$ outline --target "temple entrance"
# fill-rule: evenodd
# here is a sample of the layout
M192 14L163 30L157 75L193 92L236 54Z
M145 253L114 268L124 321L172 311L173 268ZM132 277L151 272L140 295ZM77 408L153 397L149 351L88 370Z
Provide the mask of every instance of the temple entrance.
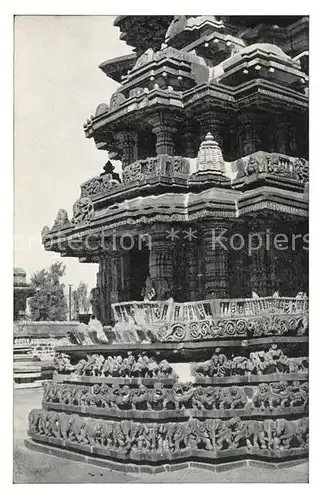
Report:
M137 244L130 252L130 295L132 300L142 301L143 299L141 294L143 289L145 285L145 281L149 274L149 250L146 246L142 246L140 241L140 249Z

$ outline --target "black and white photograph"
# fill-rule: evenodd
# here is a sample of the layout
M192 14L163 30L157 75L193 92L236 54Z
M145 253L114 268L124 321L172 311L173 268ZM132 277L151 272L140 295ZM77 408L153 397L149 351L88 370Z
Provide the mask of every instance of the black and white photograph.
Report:
M13 21L14 165L13 322L13 484L102 483L309 483L309 14L257 15L223 14L223 5L219 5L220 15L52 15L16 14Z

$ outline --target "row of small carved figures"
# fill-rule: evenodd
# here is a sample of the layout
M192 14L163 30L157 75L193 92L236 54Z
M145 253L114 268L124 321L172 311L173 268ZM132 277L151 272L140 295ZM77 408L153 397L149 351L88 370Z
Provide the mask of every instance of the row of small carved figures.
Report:
M136 356L130 355L128 357L116 356L109 356L106 358L102 355L95 354L87 356L87 359L82 359L75 365L71 365L70 358L66 353L57 353L54 359L54 368L60 373L72 372L75 375L124 377L171 378L176 377L171 366L167 360L157 361L152 356L140 355Z
M71 373L75 375L86 376L161 378L177 378L171 365L165 359L159 362L153 356L139 355L131 355L123 358L119 355L106 357L96 354L88 355L86 359L81 359L76 365L72 365L69 356L64 353L57 353L54 359L54 367L58 373ZM210 360L193 365L193 372L196 377L222 377L238 375L281 373L295 373L308 371L308 357L289 358L274 343L267 352L263 351L249 353L249 358L244 356L236 356L229 359L222 353L220 348L216 348Z
M194 375L199 378L214 377L224 377L236 375L241 375L256 374L258 375L276 373L295 373L308 371L308 357L300 357L290 358L284 354L282 350L278 348L277 344L272 344L267 352L263 351L251 352L249 358L244 356L236 356L229 360L226 355L222 353L220 348L215 349L214 353L210 360L197 364L194 368Z
M84 386L46 382L43 399L43 403L58 403L66 405L74 405L84 407L91 407L121 410L150 410L154 411L190 409L201 410L223 410L244 409L249 413L256 409L273 411L278 408L284 408L299 407L305 410L308 404L308 382L293 381L290 385L287 381L278 381L269 383L261 383L256 386L241 387L237 386L224 387L210 386L195 386L191 382L185 383L177 382L170 388L165 387L161 382L156 382L153 387L148 388L142 384L133 388L126 385L103 385Z
M304 417L297 420L288 420L281 418L276 420L266 419L261 421L251 420L243 421L238 416L228 420L214 419L201 420L192 418L185 422L170 423L142 423L128 420L118 421L109 421L82 417L76 414L67 414L63 412L47 411L43 410L32 410L29 415L29 432L31 436L37 434L64 440L66 446L70 442L93 446L97 445L124 451L128 454L132 451L151 452L175 452L184 449L194 449L215 450L234 449L245 446L249 449L254 448L276 450L308 447L308 418Z

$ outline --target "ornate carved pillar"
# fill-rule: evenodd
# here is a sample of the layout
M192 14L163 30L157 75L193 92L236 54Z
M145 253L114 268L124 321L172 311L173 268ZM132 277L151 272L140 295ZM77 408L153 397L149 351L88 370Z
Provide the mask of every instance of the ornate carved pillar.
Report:
M240 155L243 156L249 155L257 151L261 150L262 143L259 132L259 118L256 114L252 113L246 113L241 115L239 119L239 143Z
M121 286L120 263L120 256L119 252L115 252L110 255L111 278L111 286L110 297L111 303L119 302L120 296L119 291L120 293Z
M270 273L271 293L277 290L283 296L294 296L299 292L308 292L308 253L303 236L308 233L308 228L292 220L282 224L278 223L276 226L273 221L273 226L270 232L270 238L271 242L270 249Z
M138 159L138 133L135 131L123 131L116 134L116 138L119 145L119 149L122 151L122 155L121 159L122 163L122 167L129 165Z
M197 300L198 296L198 279L199 281L198 274L198 249L194 241L191 241L186 244L188 269L187 276L186 276L188 288L188 293L189 297L188 300L191 301Z
M119 291L121 301L129 301L130 299L130 255L128 251L126 251L119 255L120 265L120 293Z
M182 155L188 158L195 158L197 155L198 147L197 149L198 142L197 131L193 125L191 124L185 124L181 132L181 141L183 146Z
M201 114L197 119L200 124L200 140L203 141L207 133L211 133L216 141L217 141L221 149L223 149L223 125L225 122L226 118L224 115L211 111Z
M178 129L178 125L179 121L174 115L161 111L160 113L150 119L149 121L152 126L152 131L156 136L156 154L159 155L166 154L170 156L175 156L175 136Z
M249 230L248 239L249 245L248 250L250 265L250 272L251 292L255 292L260 296L267 296L271 294L271 265L270 267L271 258L272 235L270 231L270 223L267 221L256 221L254 220L249 222Z
M98 318L104 325L109 323L111 320L110 293L111 289L111 275L110 260L109 256L106 256L101 259L99 266L99 271L97 274L97 285L96 298L99 303L96 306L96 311Z
M204 270L204 290L205 298L210 299L214 297L217 298L225 298L229 296L229 274L228 241L228 232L223 232L226 228L225 224L207 223L203 227L203 231L202 236L203 240L202 244L203 248Z
M287 125L286 123L280 115L277 119L275 126L276 132L275 140L276 144L276 152L284 154L286 154L286 145Z
M247 225L245 221L240 220L235 222L230 229L230 238L233 235L242 235L231 240L229 256L229 274L230 278L229 283L230 296L235 298L244 297L251 297L251 291L250 274L248 268L248 255L247 248L244 243L248 240L247 229Z
M156 292L156 300L164 300L170 297L173 291L173 273L174 251L174 244L169 237L165 227L160 227L153 230L152 235L152 241L149 258L149 268L151 280Z
M130 300L130 259L129 252L125 251L117 251L112 253L110 258L111 276L111 290L110 297L112 303Z

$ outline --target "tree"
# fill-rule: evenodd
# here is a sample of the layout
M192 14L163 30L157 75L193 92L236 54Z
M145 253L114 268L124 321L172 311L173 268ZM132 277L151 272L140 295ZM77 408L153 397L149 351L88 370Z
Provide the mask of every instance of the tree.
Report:
M72 303L73 317L75 318L80 314L84 314L89 313L91 308L90 306L90 302L88 294L88 288L87 284L81 281L77 288L72 292Z
M64 291L64 284L60 283L60 279L65 273L65 265L61 262L56 262L51 265L49 269L43 269L35 273L31 277L31 283L35 286L36 290L35 294L29 299L29 303L31 312L31 320L36 321L40 321L44 320L51 321L63 321L67 319L68 306Z

